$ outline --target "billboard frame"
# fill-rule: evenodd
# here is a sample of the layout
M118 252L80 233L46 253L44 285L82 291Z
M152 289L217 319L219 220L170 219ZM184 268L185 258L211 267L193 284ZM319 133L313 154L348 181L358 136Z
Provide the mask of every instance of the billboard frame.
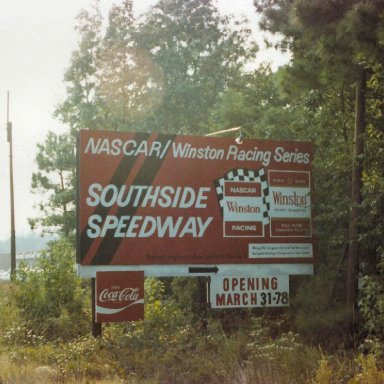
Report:
M97 272L102 271L135 271L140 270L144 271L146 277L202 277L217 273L230 275L231 274L245 276L251 274L268 274L291 275L313 275L314 271L314 265L309 263L293 264L295 263L281 264L278 263L274 264L219 264L214 266L206 264L180 265L134 265L130 266L124 265L102 265L84 266L77 263L77 271L80 276L86 278L95 278ZM202 270L199 272L193 272L194 268ZM212 271L217 268L217 272Z

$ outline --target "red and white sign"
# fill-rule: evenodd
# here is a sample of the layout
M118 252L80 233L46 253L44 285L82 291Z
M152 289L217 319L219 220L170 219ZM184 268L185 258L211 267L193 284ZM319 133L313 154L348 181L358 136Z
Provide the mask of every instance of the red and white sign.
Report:
M311 207L311 177L312 145L307 142L295 142L260 140L246 140L240 145L232 138L225 138L97 131L81 131L79 137L78 155L79 163L79 178L78 263L82 266L144 266L157 265L295 263L312 263L314 259Z
M210 300L211 308L224 308L261 307L274 307L289 306L289 275L283 275L279 276L275 275L255 276L225 276L218 275L211 277L210 288Z
M116 322L140 320L144 318L144 271L119 271L115 272L96 272L96 306L95 310L96 318L96 322Z

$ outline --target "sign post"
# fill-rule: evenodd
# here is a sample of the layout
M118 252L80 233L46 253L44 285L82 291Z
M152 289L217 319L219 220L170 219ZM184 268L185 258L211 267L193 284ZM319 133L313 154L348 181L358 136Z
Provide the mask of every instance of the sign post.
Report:
M101 337L102 335L102 324L96 320L96 280L95 278L91 278L91 289L92 301L91 306L92 304L92 335L95 337Z

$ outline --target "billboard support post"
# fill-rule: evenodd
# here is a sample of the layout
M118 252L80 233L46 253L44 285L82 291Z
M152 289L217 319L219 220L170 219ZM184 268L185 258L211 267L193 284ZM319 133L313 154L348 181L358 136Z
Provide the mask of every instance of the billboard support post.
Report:
M208 305L207 290L207 278L205 277L197 277L198 281L198 308L201 321L201 327L204 331L207 327L207 309Z
M98 322L96 322L96 280L95 278L91 278L91 283L92 303L92 335L95 337L101 337L102 335L102 323Z

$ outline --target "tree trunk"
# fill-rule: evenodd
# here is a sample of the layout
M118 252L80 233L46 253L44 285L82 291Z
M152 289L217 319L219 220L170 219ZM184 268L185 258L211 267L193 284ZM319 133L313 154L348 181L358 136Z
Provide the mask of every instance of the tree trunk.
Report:
M350 223L349 226L349 247L348 256L347 279L347 295L346 304L348 309L354 309L357 292L359 253L358 239L359 209L362 199L362 173L363 165L364 143L363 135L365 131L365 100L366 78L366 71L362 64L359 68L357 86L356 84L355 117L354 148L352 174L351 197Z

